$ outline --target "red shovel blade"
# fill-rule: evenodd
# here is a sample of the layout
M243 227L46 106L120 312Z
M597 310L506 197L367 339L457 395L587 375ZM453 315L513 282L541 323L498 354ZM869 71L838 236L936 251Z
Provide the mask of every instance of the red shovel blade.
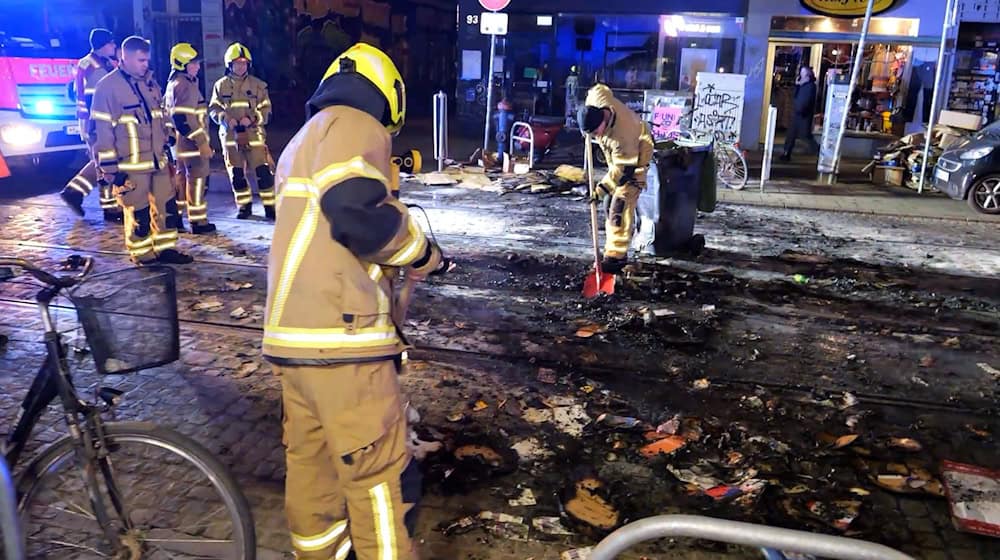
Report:
M612 295L614 292L616 277L614 274L606 273L600 273L596 268L586 275L583 290L584 298L591 299L603 294Z

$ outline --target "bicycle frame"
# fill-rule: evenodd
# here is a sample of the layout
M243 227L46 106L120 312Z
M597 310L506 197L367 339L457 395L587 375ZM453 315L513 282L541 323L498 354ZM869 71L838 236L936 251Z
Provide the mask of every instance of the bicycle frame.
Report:
M120 492L114 481L100 409L81 400L74 387L67 362L66 349L52 319L49 306L62 290L56 286L46 286L35 297L43 325L46 359L36 375L29 391L22 403L22 412L13 431L4 443L5 459L12 469L16 466L36 424L48 406L57 398L62 402L63 418L74 442L78 460L83 467L84 480L93 511L106 537L116 549L119 545L119 533L113 529L104 504L97 478L98 469L103 477L111 503L126 529L131 529L130 517L125 510Z

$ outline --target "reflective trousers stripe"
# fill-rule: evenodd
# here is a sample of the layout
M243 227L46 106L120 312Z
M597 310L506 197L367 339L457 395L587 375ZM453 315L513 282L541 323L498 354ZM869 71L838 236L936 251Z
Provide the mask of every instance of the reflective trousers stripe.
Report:
M341 521L334 524L324 532L315 535L307 536L299 535L293 532L291 534L291 540L294 547L298 550L309 552L321 550L330 546L337 542L338 538L346 532L347 526L347 521ZM348 547L350 546L348 540Z
M369 490L375 526L378 549L377 560L397 560L393 509L390 491L388 484L382 483Z

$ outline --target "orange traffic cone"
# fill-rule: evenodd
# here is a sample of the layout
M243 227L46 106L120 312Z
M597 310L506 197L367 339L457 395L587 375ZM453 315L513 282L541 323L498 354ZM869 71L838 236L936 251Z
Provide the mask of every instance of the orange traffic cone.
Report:
M1 153L0 155L0 179L10 177L11 175L10 171Z

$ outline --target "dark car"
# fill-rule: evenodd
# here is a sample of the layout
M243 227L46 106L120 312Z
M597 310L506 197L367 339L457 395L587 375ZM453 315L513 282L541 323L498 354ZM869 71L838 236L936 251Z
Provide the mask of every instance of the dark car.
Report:
M971 207L978 212L988 214L1000 214L1000 122L987 126L972 138L958 147L942 154L937 163L935 171L935 187L952 198L958 200L966 200Z

